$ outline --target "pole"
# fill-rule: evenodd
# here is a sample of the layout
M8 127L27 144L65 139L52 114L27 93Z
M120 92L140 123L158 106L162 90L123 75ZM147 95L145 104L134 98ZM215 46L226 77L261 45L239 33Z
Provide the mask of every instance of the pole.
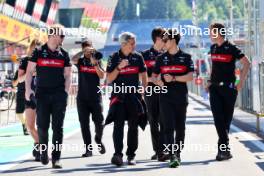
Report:
M1 2L0 1L1 7L0 12L3 12L3 8L6 0L0 0Z
M136 15L139 21L140 17L140 4L141 3L137 2L136 7Z
M230 0L230 27L233 31L233 0Z

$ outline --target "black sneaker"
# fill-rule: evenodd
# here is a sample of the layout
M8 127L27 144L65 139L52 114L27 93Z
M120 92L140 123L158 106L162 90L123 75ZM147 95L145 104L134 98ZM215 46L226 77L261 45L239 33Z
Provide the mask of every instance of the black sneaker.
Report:
M33 156L34 158L35 156L35 161L39 162L40 160L40 155L39 148L39 144L38 143L34 143L34 147L32 152Z
M111 160L111 163L117 166L122 166L123 165L123 161L122 156L118 155L114 155Z
M136 165L136 159L135 161L134 157L128 157L127 160L127 164L130 165Z
M40 160L40 154L38 152L35 157L35 161L39 162Z
M38 143L34 143L33 149L32 153L33 157L37 157L36 156L39 152L39 144Z
M100 155L101 154L105 154L106 153L106 149L103 143L102 142L100 143L99 144L101 148L101 150L99 150Z
M29 134L25 125L26 124L22 124L23 131L24 135L29 135Z
M62 165L60 164L59 160L55 161L52 161L52 168L57 169L62 169Z
M157 160L158 158L158 154L157 153L155 154L151 157L151 160Z
M100 145L101 149L102 150L99 150L100 155L101 154L105 154L106 153L106 149L104 144L103 144L101 140L97 139L99 138L95 136L95 142Z
M233 157L231 153L229 152L231 151L219 151L216 157L217 162L218 161L222 161L231 159Z
M175 168L179 166L180 166L180 162L176 156L172 156L169 163L169 167L171 168Z
M177 154L176 157L179 163L181 163L181 159L180 154Z
M40 160L43 165L47 165L49 162L49 158L47 152L43 152L40 156Z
M82 157L91 157L93 155L92 152L93 151L86 151L83 155L82 153Z
M165 161L170 159L170 156L171 155L162 153L158 155L158 161L162 162L166 162Z

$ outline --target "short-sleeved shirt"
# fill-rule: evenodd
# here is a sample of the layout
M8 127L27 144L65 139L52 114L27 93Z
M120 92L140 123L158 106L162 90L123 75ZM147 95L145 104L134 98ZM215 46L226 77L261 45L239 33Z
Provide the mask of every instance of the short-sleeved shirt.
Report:
M161 78L164 83L165 86L167 86L168 92L166 93L161 93L161 96L166 96L172 100L172 101L176 101L180 103L186 103L188 102L187 97L188 94L187 83L183 82L174 82L166 83L164 79L164 75L169 74L173 76L182 76L194 71L194 66L193 62L191 58L191 55L186 53L181 50L180 50L174 55L172 55L167 52L158 57L155 66L154 65L153 73L157 74L161 74Z
M117 77L112 83L118 86L133 86L138 87L139 85L139 73L146 72L146 66L144 62L143 56L139 53L138 52L134 52L130 54L127 56L124 55L121 50L120 51L113 53L108 60L107 68L107 72L110 73L114 71L114 70L119 64L123 59L127 59L129 63L129 65L124 68L122 68Z
M95 66L91 63L90 59L84 58L86 57L81 57L76 65L78 69L78 75L79 73L78 80L79 78L78 89L78 93L77 97L81 99L83 99L87 101L101 101L101 92L98 90L101 90L97 87L100 86L100 79L96 72ZM101 62L101 61L99 61L99 65L102 69Z
M235 66L236 61L244 57L245 55L236 46L232 44L228 41L225 41L220 47L216 44L215 44L211 46L210 50L212 65L211 81L214 82L221 82L234 83L236 79L235 73L235 69L236 65Z
M30 60L31 62L35 62L37 64L36 69L37 76L36 77L36 89L37 93L50 93L58 91L64 91L65 89L64 67L69 67L71 66L70 59L68 54L65 50L61 48L55 51L52 51L49 49L47 43L40 48L34 51Z
M25 72L26 72L28 64L28 62L30 59L31 58L27 56L27 57L22 58L19 65L19 69L24 71ZM34 84L36 84L35 80L35 76L33 76L31 85L31 89L34 91L35 91L36 85ZM25 87L25 82L20 83L18 84L24 84L24 89Z
M151 48L142 52L141 53L144 59L144 61L146 65L147 69L148 77L151 77L152 75L153 69L156 62L157 57L162 54L162 53L156 50L152 47Z
M25 57L21 58L19 65L19 68L17 69L24 70L22 71L26 72L28 63L28 60L31 58L29 57ZM18 83L17 88L17 95L21 97L24 97L25 91L25 81ZM18 70L17 70L14 77L14 80L17 80L18 78ZM33 91L35 87L34 84L34 79L33 77L31 87Z

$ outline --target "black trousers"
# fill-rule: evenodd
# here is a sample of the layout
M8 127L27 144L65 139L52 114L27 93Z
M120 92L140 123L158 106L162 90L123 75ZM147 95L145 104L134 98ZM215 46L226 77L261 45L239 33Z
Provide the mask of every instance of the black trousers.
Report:
M186 103L179 104L176 99L172 97L160 96L160 103L161 119L164 129L165 144L168 146L169 145L171 146L170 149L171 150L167 151L170 155L179 154L180 154L184 146L185 132L186 115L187 109L188 104ZM172 145L173 145L175 146L173 148Z
M119 155L123 156L122 150L123 150L124 127L126 119L128 122L127 145L127 149L126 154L128 157L133 158L135 157L135 151L137 150L138 146L138 125L139 117L138 119L137 109L134 101L129 98L129 96L128 96L124 98L124 102L117 105L117 110L114 122L113 139L115 151L114 155Z
M158 154L163 152L164 135L163 132L163 126L160 121L160 117L159 102L159 94L153 94L150 96L146 96L145 94L145 100L147 105L148 113L148 119L150 127L151 135L153 150Z
M37 105L37 125L39 138L40 148L41 153L46 152L47 152L48 142L48 136L49 136L48 132L50 124L50 119L51 121L53 133L52 140L53 148L54 148L52 152L52 160L55 161L60 159L61 153L61 147L58 146L62 144L63 138L63 126L66 108L67 102L67 93L63 91L59 92L58 92L46 94L38 94L36 95Z
M235 103L236 102L237 94L237 90L233 88L231 88L224 86L217 86L213 85L209 87L210 98L210 102L212 113L213 113L214 121L217 132L219 138L218 143L218 147L219 149L220 145L224 145L228 146L229 142L229 138L228 135L233 116Z
M95 125L95 139L96 143L101 143L103 132L103 120L104 122L102 102L100 101L88 101L77 98L77 107L79 118L79 122L80 122L83 140L86 147L86 150L88 150L87 148L91 143L90 121L90 115L92 115L92 119Z

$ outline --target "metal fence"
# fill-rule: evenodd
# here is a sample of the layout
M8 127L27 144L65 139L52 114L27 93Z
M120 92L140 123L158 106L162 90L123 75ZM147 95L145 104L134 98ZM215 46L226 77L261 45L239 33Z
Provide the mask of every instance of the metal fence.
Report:
M1 88L0 93L4 91L7 93L1 98L0 99L0 127L3 126L18 122L19 120L16 116L15 110L16 104L16 89L10 87L3 89L2 90ZM76 103L77 87L77 73L74 72L72 75L72 82L68 98L67 109L75 108L76 107Z
M262 97L260 100L260 108L262 115L264 112L264 61L262 61L262 63L260 65L260 97Z

